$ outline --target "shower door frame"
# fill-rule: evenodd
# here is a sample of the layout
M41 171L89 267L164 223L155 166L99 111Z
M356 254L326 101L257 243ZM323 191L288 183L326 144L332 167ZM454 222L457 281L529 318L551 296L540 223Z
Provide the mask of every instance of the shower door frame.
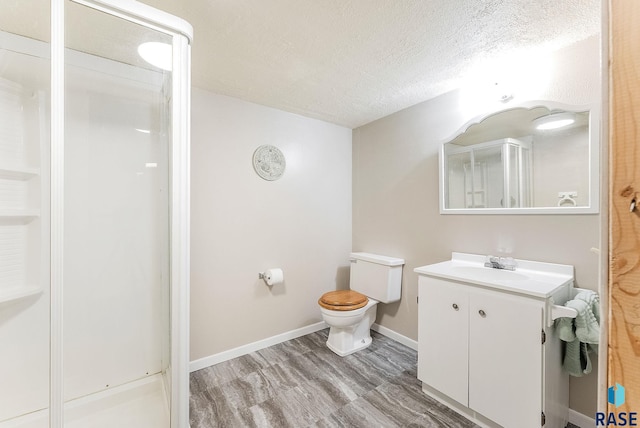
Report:
M71 1L125 20L172 36L172 134L170 154L170 245L170 339L171 343L170 360L170 427L177 428L189 426L189 310L190 188L190 60L193 29L186 21L143 4L124 0L71 0ZM65 0L51 0L51 221L51 262L50 379L49 428L64 428L63 300L64 184L65 56Z

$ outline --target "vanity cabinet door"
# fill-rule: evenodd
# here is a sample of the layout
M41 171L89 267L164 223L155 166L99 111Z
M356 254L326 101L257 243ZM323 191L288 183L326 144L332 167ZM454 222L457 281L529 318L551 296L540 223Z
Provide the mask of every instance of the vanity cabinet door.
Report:
M505 427L540 427L543 395L543 346L541 341L543 325L543 304L537 301L507 294L475 289L470 289L469 320L469 407L488 418Z
M419 341L418 364L418 378L428 385L466 406L468 402L468 347L469 297L468 288L453 282L426 277L419 277Z

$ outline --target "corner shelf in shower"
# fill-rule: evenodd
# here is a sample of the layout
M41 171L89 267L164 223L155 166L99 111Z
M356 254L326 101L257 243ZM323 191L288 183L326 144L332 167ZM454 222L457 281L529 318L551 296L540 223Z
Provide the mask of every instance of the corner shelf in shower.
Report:
M16 287L12 287L5 290L0 290L0 305L40 294L43 292L42 288L33 286L18 286Z
M22 167L12 167L0 166L0 179L17 180L25 181L38 176L40 172L38 168Z
M30 223L34 220L40 217L40 211L36 209L6 209L4 210L0 210L0 225L5 224L21 224L25 225Z

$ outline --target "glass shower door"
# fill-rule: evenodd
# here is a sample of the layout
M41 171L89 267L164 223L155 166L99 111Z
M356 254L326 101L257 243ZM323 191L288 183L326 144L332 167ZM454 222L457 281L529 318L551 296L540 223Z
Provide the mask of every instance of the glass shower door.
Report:
M508 190L512 198L511 207L515 207L524 208L533 206L531 199L530 183L531 179L529 149L527 144L520 142L518 144L510 143L505 144L505 150L507 154L505 157L505 167L508 172Z
M66 4L64 183L64 359L65 427L102 426L168 428L170 422L167 370L170 364L169 211L170 190L169 179L171 138L172 36L68 0ZM144 47L156 47L161 63L152 64L141 57ZM90 406L101 411L87 413Z

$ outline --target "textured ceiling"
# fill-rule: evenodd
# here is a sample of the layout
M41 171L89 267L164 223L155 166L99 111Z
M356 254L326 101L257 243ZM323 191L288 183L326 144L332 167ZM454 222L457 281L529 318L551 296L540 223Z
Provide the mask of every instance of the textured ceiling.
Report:
M222 94L354 128L461 86L468 77L491 68L491 64L511 58L516 62L522 61L522 52L528 55L562 48L600 32L600 0L233 0L141 0L145 3L185 19L193 25L195 34L192 55L192 79L194 85ZM3 15L8 15L24 0L3 0ZM34 18L14 20L25 32ZM70 20L77 26L84 20Z

